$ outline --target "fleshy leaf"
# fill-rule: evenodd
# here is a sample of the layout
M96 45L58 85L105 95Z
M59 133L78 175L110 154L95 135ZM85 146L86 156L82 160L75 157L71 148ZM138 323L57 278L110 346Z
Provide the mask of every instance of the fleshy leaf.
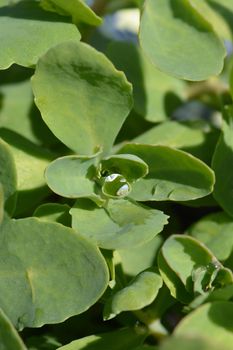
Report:
M1 47L0 68L5 69L9 67L14 63L27 67L33 67L37 62L39 57L47 51L50 47L58 44L61 42L69 40L80 40L80 34L75 26L75 25L68 23L66 18L43 10L36 1L22 1L17 4L0 8L0 35Z
M71 198L78 198L87 197L92 199L98 203L102 203L103 202L100 197L99 198L95 192L95 184L93 178L95 175L95 170L94 166L96 162L96 158L97 154L91 157L85 156L78 156L72 155L59 158L52 162L47 168L45 174L46 181L51 190L57 194L64 197Z
M17 191L18 189L17 204L15 210L15 215L20 215L28 210L33 210L38 204L43 199L50 193L50 191L45 182L44 175L45 168L54 157L53 154L34 144L18 134L12 131L4 129L0 129L0 136L7 142L14 157L17 174Z
M15 326L20 330L26 327L39 327L44 324L61 322L71 316L84 312L100 298L108 283L108 273L105 261L97 248L75 233L72 229L65 227L60 224L41 221L35 217L17 220L5 221L1 228L0 258L1 262L0 271L0 305Z
M144 244L143 244L138 247L120 250L118 252L120 256L123 270L127 275L134 276L146 269L154 265L156 258L157 253L162 244L163 240L160 234Z
M106 158L102 159L101 164L101 171L103 172L107 171L109 173L107 174L115 173L119 173L123 175L129 182L133 182L140 178L145 176L148 172L148 167L146 163L141 159L138 157L134 155L128 154L116 154L118 155L113 155Z
M196 337L192 335L188 335L190 336L172 336L167 338L161 345L160 350L172 350L176 349L183 350L218 350L219 348L212 339L203 339L203 337ZM228 346L223 342L221 345L221 349L224 350L230 350Z
M174 201L185 201L192 200L206 196L212 192L215 179L213 171L208 166L198 159L187 153L167 146L136 144L127 144L119 150L119 153L124 153L135 154L146 162L149 167L149 173L145 178L141 179L132 186L132 191L129 196L135 200L144 201L150 200L161 201L169 200Z
M226 269L219 263L215 257L205 246L195 239L184 235L174 235L167 239L161 249L158 262L160 271L163 278L168 287L171 291L172 295L185 302L186 300L186 294L185 289L191 296L194 295L203 294L207 291L213 289L217 286L232 283L233 281L233 277L230 270ZM184 288L183 287L184 299L182 293L182 287L180 282L183 284Z
M96 152L96 149L102 149L105 153L109 151L120 129L132 106L132 90L131 86L127 81L123 73L116 70L109 60L101 53L86 44L82 43L67 42L50 49L39 61L33 80L33 88L35 96L35 100L44 120L52 132L66 145L79 154L91 155Z
M95 14L87 5L84 1L80 0L42 0L41 3L42 7L46 10L59 13L60 14L66 16L72 16L72 22L76 24L80 23L78 22L83 22L92 25L99 25L102 23L102 19Z
M167 216L162 212L158 210L148 208L127 200L122 199L116 200L109 200L107 205L102 208L98 208L93 202L83 199L77 201L75 206L70 211L72 218L72 227L81 235L88 238L102 248L111 249L125 249L140 245L154 238L158 233L162 231L164 225L167 224Z
M217 213L212 213L204 217L191 226L186 232L205 244L213 253L219 260L223 261L227 259L230 255L233 250L233 234L232 236L233 228L233 219L224 212Z
M174 121L166 121L148 130L132 140L133 143L138 143L154 145L163 145L177 148L187 152L191 154L200 159L208 164L210 164L219 135L219 131L217 130L206 131L196 127L191 123L188 124Z
M0 308L0 346L1 350L6 350L10 349L19 350L26 350L26 348L18 334L8 318L6 316L2 310Z
M42 220L53 222L57 222L69 227L71 226L71 217L69 213L70 208L67 204L53 203L47 203L39 206L35 211L33 215L34 216L39 218Z
M128 42L114 42L109 45L107 52L108 57L112 60L117 69L124 71L128 80L133 84L134 102L134 107L137 113L138 113L146 119L152 122L157 122L166 120L170 115L174 109L178 107L182 102L185 87L184 82L167 75L157 69L143 54L140 48Z
M0 140L0 182L2 186L3 193L2 194L2 199L4 199L5 205L5 210L11 215L13 212L15 208L16 202L16 195L17 179L16 168L14 158L9 145L1 139Z
M206 21L204 17L192 6L190 1L184 0L146 0L144 9L142 14L140 30L140 39L141 45L146 54L157 67L168 74L170 74L182 79L198 81L204 80L213 75L217 75L222 71L225 54L225 50L223 44L215 33L210 23Z
M128 311L139 310L145 307L153 302L162 286L163 282L161 276L157 273L151 269L152 270L143 271L132 280L127 286L113 294L107 301L105 305L104 314L104 319L107 320L113 318L123 311Z
M220 206L231 216L233 216L233 209L232 205L233 197L232 185L233 181L233 168L228 165L233 163L233 111L232 107L226 107L225 114L226 118L222 121L222 133L220 137L214 153L212 163L212 167L215 173L216 178L216 182L213 193L214 197ZM233 72L232 74L231 87L233 93Z
M174 334L177 336L186 337L198 337L203 339L207 341L214 342L215 346L220 349L223 347L224 350L229 350L232 348L233 338L233 327L232 323L233 315L233 302L214 302L203 305L185 317L179 324L175 330Z
M124 328L126 329L121 329L116 331L105 333L106 334L93 335L73 341L73 342L58 349L59 350L100 350L109 349L109 346L111 346L111 350L130 350L135 348L142 343L146 335L145 331L140 333L138 333L132 329Z

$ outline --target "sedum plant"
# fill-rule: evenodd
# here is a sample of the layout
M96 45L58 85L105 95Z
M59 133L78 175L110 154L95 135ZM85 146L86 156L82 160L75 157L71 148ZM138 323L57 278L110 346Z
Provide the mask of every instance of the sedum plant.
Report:
M233 118L232 28L233 0L91 0L0 0L0 102L0 349L5 350L105 350L183 350L231 350L233 345ZM127 21L131 20L129 8L141 17L137 33L131 33L131 42L104 34L104 23L115 23L117 16L128 14Z

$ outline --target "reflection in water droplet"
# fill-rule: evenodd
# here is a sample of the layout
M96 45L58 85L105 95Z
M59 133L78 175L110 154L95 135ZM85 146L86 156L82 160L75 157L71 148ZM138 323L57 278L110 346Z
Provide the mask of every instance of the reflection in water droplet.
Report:
M102 188L103 193L108 196L114 198L118 198L118 197L122 198L127 196L130 192L131 191L131 187L123 175L116 173L112 173L105 177L104 182Z
M128 184L124 184L117 192L117 196L122 196L120 197L124 196L127 196L129 193L130 189Z

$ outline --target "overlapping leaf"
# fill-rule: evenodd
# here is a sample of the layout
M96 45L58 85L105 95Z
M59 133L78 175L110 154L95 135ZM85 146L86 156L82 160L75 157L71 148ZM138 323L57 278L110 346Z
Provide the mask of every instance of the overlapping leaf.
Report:
M130 193L130 197L136 200L142 201L151 200L162 201L166 200L183 201L192 200L206 196L212 192L215 179L213 171L198 159L185 152L165 146L137 144L126 144L123 148L119 150L119 153L128 153L135 154L146 162L149 167L149 172L147 176L134 184Z
M5 221L1 228L0 263L0 306L15 326L19 329L26 327L39 327L44 324L61 322L73 315L83 312L96 302L106 288L108 281L108 271L104 260L97 248L78 235L71 229L56 223L43 222L36 218L28 218L19 220Z
M102 248L111 249L121 249L130 248L144 243L155 237L158 233L162 231L163 226L167 224L167 216L161 211L142 206L136 203L124 199L112 200L110 199L105 207L100 208L94 203L86 199L80 199L70 211L72 218L72 227L81 235L90 239L96 244Z
M43 0L41 1L42 7L46 10L53 11L65 16L71 16L72 18L73 23L78 24L79 22L83 22L92 25L100 25L102 22L101 18L96 15L87 5L83 0L68 0L70 1L64 0Z
M68 23L66 18L43 10L36 1L22 1L17 4L0 8L0 38L1 46L0 69L5 69L9 67L14 63L27 67L33 67L36 63L41 55L45 53L50 47L67 40L74 40L79 41L81 35L73 24Z
M219 74L223 67L223 61L225 54L225 50L223 44L215 33L210 23L193 7L191 2L186 0L146 0L144 9L142 14L140 32L140 40L142 47L146 54L158 68L167 73L186 80L205 80L210 76Z
M99 149L103 149L105 153L109 151L120 129L132 106L132 89L122 72L118 72L107 58L101 53L86 44L82 43L66 42L51 49L39 61L33 81L33 87L36 103L42 114L44 120L54 134L65 144L79 154L91 155Z

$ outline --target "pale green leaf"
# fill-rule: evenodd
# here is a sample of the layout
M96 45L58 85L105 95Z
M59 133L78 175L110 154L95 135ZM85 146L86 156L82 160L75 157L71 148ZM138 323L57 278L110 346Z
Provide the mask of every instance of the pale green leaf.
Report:
M15 162L14 157L11 150L9 145L1 139L0 140L0 182L2 186L3 193L2 194L2 199L4 199L6 211L10 214L12 214L15 208L16 202L16 196L17 178Z
M64 227L60 224L41 221L35 217L17 220L5 221L1 227L0 262L0 305L15 326L19 329L26 327L39 327L47 323L59 323L71 316L84 312L99 299L107 286L108 280L108 273L105 261L97 248L75 233L72 229Z
M219 260L226 260L230 255L233 250L233 234L232 236L233 228L233 219L224 212L220 212L216 213L212 213L204 217L200 220L193 224L186 232L205 244L213 253Z
M190 334L189 336L172 336L167 338L161 345L160 350L173 350L177 349L182 350L219 350L218 344L217 346L214 341L210 339L206 339L201 336L200 337L196 337ZM221 349L224 350L230 350L230 349L227 344L222 343L221 345Z
M26 350L26 348L18 334L8 318L6 316L2 310L0 308L0 350Z
M36 205L50 193L49 189L46 185L44 177L44 172L54 155L40 147L34 144L18 134L9 130L0 129L0 135L4 140L8 142L11 151L14 157L17 174L17 184L18 196L16 210L17 215L20 214L29 209L33 209Z
M107 301L105 305L104 314L104 319L107 320L113 318L119 314L124 311L130 311L139 310L151 304L156 297L163 283L161 276L157 273L151 269L152 270L143 271L132 280L127 286L113 294Z
M233 169L230 165L233 161L233 118L232 107L228 108L226 113L230 113L224 121L223 119L222 132L220 137L214 153L212 163L212 167L215 173L216 178L216 182L213 193L214 197L220 206L231 216L233 216L233 209L232 205L233 197L232 185L233 181ZM233 88L233 75L232 73L231 82L231 88Z
M233 302L214 302L203 305L196 310L191 313L182 320L176 328L174 334L180 337L196 337L204 340L202 341L213 342L217 348L231 350L233 342L233 325L232 321L233 317Z
M41 205L37 208L33 214L33 216L40 218L42 220L56 222L61 223L66 226L70 227L71 225L71 217L69 213L70 208L67 204L53 203L46 203Z
M73 341L73 342L58 349L59 350L103 350L111 348L111 350L134 350L137 346L141 344L146 336L145 332L140 334L140 331L138 334L134 329L122 329L115 331L97 335L93 335Z
M33 87L36 103L42 114L44 120L54 134L65 144L79 154L93 154L98 149L102 148L105 153L109 151L120 129L132 106L132 89L122 72L118 72L107 58L101 53L84 43L66 42L51 49L39 61L33 80Z
M95 157L99 154L97 154L92 157L82 156L67 156L59 158L52 162L47 168L45 174L46 181L51 190L57 194L64 197L71 198L78 198L87 197L92 199L98 203L102 203L104 201L99 198L95 192L95 184L93 178L95 174L95 170L94 166L96 162Z
M118 153L127 153L136 155L145 161L149 167L149 173L145 178L141 179L132 186L132 192L130 193L130 197L136 200L143 201L151 200L160 201L170 200L175 201L185 201L192 200L206 196L212 192L215 179L213 171L208 166L198 159L187 153L167 146L136 144L127 144L120 149Z
M169 76L160 71L144 56L139 47L136 46L127 42L114 42L109 45L107 52L108 56L119 70L123 70L125 73L128 79L133 85L134 101L134 107L137 112L151 122L157 122L166 120L175 108L180 105L184 96L185 88L184 82Z
M43 10L36 1L22 1L17 4L10 6L0 8L0 37L1 47L0 68L5 69L9 67L14 63L28 67L33 67L37 62L39 57L47 51L50 47L67 40L80 40L80 34L75 26L67 22L66 18Z
M124 199L112 200L110 199L105 207L99 208L92 202L90 200L80 199L70 211L72 218L72 227L81 235L89 239L102 248L111 249L125 249L134 247L142 244L154 238L158 233L162 231L163 226L167 224L167 216L160 211L146 207Z
M78 22L83 22L92 25L99 25L102 23L102 19L93 12L87 5L84 1L80 0L42 0L41 3L42 7L46 10L59 13L59 14L72 17L72 22L76 24L80 23Z
M225 54L225 50L223 44L215 33L210 23L206 21L204 17L194 8L188 0L146 0L141 20L140 35L140 39L141 45L146 54L158 68L167 73L183 79L196 81L200 80L204 80L213 75L217 75L222 71Z
M134 276L153 265L154 265L157 253L162 244L163 240L160 234L144 244L143 244L138 247L121 250L118 251L123 269L124 272L129 275Z

